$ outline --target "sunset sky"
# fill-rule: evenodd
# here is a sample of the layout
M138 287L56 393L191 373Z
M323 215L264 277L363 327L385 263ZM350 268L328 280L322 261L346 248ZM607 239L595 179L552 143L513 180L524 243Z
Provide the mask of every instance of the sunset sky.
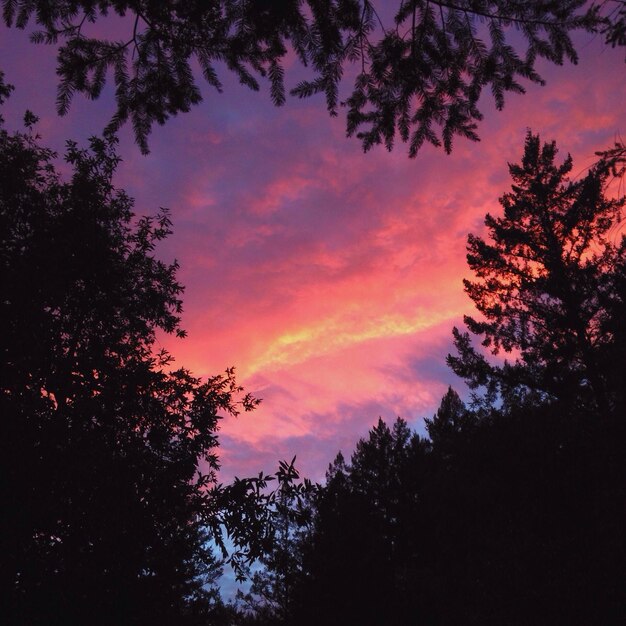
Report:
M158 251L161 258L180 261L180 280L186 286L183 321L187 340L161 339L179 363L204 377L235 365L241 384L264 401L255 413L224 420L221 432L222 480L275 469L279 460L297 455L301 471L317 481L340 448L347 454L380 416L389 421L400 415L423 434L423 417L431 417L450 383L464 396L467 388L446 368L445 357L451 350L451 329L473 310L460 282L467 274L464 245L468 232L481 233L485 212L499 212L498 199L510 186L506 163L520 160L527 127L574 156L574 173L582 173L594 160L594 151L610 146L617 135L626 136L624 51L607 49L599 38L579 37L580 65L560 67L538 65L547 87L529 86L526 96L508 96L504 111L497 114L487 92L483 98L484 122L479 126L480 144L458 139L451 156L429 146L411 161L402 143L390 154L380 147L364 155L357 140L345 138L345 117L329 118L322 97L301 101L291 99L280 109L273 108L267 91L252 93L223 71L224 94L218 95L202 84L204 104L152 131L149 156L141 156L127 127L121 134L120 153L124 160L115 183L136 199L137 214L154 213L161 205L171 209L175 232ZM72 138L84 143L88 136L101 130L112 113L111 86L97 103L77 95L66 118L55 116L55 50L29 44L24 32L0 30L0 67L17 90L3 113L10 128L17 128L25 107L42 117L38 129L44 143L61 150L65 139ZM295 85L303 72L296 66L287 71L287 87Z

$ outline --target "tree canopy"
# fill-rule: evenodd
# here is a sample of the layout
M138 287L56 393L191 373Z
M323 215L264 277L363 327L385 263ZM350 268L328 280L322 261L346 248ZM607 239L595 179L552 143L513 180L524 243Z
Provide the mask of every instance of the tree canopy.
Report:
M246 482L240 498L216 485L218 426L221 417L253 408L257 401L241 392L232 370L204 381L175 366L166 351L156 349L156 332L184 334L180 327L181 287L176 278L177 263L164 263L155 256L155 246L171 232L166 210L153 217L135 217L132 199L111 183L118 162L114 141L94 140L86 151L69 141L65 158L72 175L66 182L58 171L56 155L40 145L32 127L36 120L31 113L26 114L27 132L11 133L0 127L0 322L2 449L1 579L4 623L17 625L58 624L202 624L221 607L214 583L221 569L209 542L219 542L224 523L237 547L245 546L250 534L241 519L230 522L224 503L234 507L252 491ZM0 81L2 99L11 91Z
M67 113L74 93L81 93L91 99L99 97L110 73L115 84L116 110L106 130L114 132L130 119L138 145L146 153L152 124L164 124L170 117L187 111L203 99L196 78L196 66L209 87L221 92L220 69L224 66L249 88L259 90L262 79L268 79L273 104L284 105L286 98L284 61L291 52L313 75L290 89L291 95L303 98L323 93L329 113L335 116L341 106L347 110L347 134L359 138L365 150L382 143L390 150L398 137L409 146L409 155L414 157L425 142L444 147L450 153L455 136L478 140L477 125L483 116L477 105L484 88L491 89L497 108L502 109L507 92L524 93L524 82L544 83L534 66L540 57L557 64L578 59L571 35L580 30L603 34L608 45L625 45L626 4L620 0L588 4L585 0L515 2L511 0L401 1L395 7L366 0L224 0L209 3L199 0L148 2L138 0L110 1L2 0L4 24L24 29L33 21L39 29L30 35L33 42L58 45L58 113ZM99 35L99 24L110 18L118 18L119 38L109 39ZM343 101L339 87L345 74L353 80L352 93Z

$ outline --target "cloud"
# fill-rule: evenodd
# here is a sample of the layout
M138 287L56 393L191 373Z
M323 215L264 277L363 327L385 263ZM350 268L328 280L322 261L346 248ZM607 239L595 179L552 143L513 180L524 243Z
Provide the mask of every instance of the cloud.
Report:
M120 150L124 160L115 182L136 198L137 213L153 213L161 206L171 207L175 233L158 249L161 258L180 260L180 280L186 285L183 324L190 334L184 342L159 337L181 363L199 375L212 375L234 364L245 387L265 400L256 413L223 421L221 457L224 477L271 471L279 460L297 454L300 467L319 479L339 448L348 453L380 416L390 421L399 415L423 432L422 418L433 414L449 383L464 391L444 364L451 347L450 328L473 310L460 281L467 275L465 243L468 232L482 233L484 214L499 212L498 198L510 188L507 163L520 160L527 127L574 155L576 171L583 171L623 126L626 84L615 75L623 70L622 52L607 50L599 41L584 44L579 67L542 67L548 87L529 86L527 96L509 95L503 113L496 112L489 93L481 101L486 120L479 125L480 144L458 139L451 157L427 145L416 160L409 160L402 143L390 154L380 147L363 155L358 141L345 139L345 119L328 117L322 99L291 100L280 110L272 106L267 93L255 94L238 85L235 77L226 77L222 96L204 89L204 104L156 129L150 137L151 155L141 156L127 127L121 134ZM95 104L76 99L68 116L60 120L52 112L55 92L54 49L24 44L24 33L3 30L3 65L18 88L7 109L14 119L27 106L43 116L40 128L44 141L62 149L64 138L76 137L81 141L104 126L112 111L111 89Z

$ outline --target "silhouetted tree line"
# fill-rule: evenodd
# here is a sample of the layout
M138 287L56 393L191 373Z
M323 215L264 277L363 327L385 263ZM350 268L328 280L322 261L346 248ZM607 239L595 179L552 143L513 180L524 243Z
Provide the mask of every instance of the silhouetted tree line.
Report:
M512 190L501 198L503 217L486 216L486 237L469 236L468 262L476 277L464 285L482 317L464 319L469 332L454 331L457 355L447 357L450 365L475 391L467 405L450 387L433 418L426 420L428 439L411 432L402 418L390 426L381 421L358 443L348 463L340 453L328 469L325 485L312 492L306 517L293 530L293 541L276 544L286 553L281 560L267 560L265 579L290 591L248 615L248 624L403 626L408 625L623 624L626 619L626 240L619 230L624 199L607 194L607 186L620 164L605 157L579 180L570 180L571 157L559 163L555 143L543 144L529 132L521 164L510 165ZM296 497L294 512L302 505Z
M486 237L469 236L468 263L475 277L464 284L481 317L465 319L467 331L453 330L457 353L447 358L451 367L474 390L467 404L450 388L435 416L427 422L428 438L419 437L399 418L391 427L380 420L347 461L340 453L330 466L324 486L300 480L293 463L282 463L276 475L237 480L227 487L216 482L219 419L258 403L237 386L232 370L203 382L156 348L156 332L184 334L179 325L182 287L176 280L177 266L157 260L154 246L171 231L167 211L152 218L135 218L132 200L111 182L118 160L113 139L94 139L87 151L67 143L67 181L60 175L56 155L39 144L33 114L25 114L26 131L11 134L0 121L1 414L4 426L1 442L0 597L3 624L33 626L53 624L278 624L291 625L622 624L626 618L626 240L619 231L624 198L613 197L607 186L624 168L623 146L607 151L582 179L571 180L572 158L558 159L556 146L528 133L522 163L509 166L514 185L501 199L502 217L486 216ZM245 577L252 562L261 563L235 605L224 605L216 582L226 559ZM0 101L11 91L0 79Z

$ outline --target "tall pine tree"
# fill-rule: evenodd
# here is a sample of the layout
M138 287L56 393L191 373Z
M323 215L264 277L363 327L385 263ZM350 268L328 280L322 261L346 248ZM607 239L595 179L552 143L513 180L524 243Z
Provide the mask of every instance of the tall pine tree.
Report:
M573 405L586 407L593 413L617 413L624 404L623 382L615 379L615 359L624 357L621 336L613 327L623 319L626 307L623 289L626 241L615 228L620 220L625 198L615 199L607 191L611 170L603 160L577 181L569 178L573 165L570 155L559 164L555 142L542 144L539 137L528 132L522 162L508 166L514 185L500 200L503 210L502 217L486 216L487 238L469 235L467 262L477 279L464 281L465 289L482 317L464 317L470 333L480 338L482 346L497 358L491 359L473 345L469 333L453 330L458 355L447 357L451 368L472 387L485 389L489 402L498 397L510 406L532 396L539 399L560 399ZM502 353L507 357L507 361L498 360Z

